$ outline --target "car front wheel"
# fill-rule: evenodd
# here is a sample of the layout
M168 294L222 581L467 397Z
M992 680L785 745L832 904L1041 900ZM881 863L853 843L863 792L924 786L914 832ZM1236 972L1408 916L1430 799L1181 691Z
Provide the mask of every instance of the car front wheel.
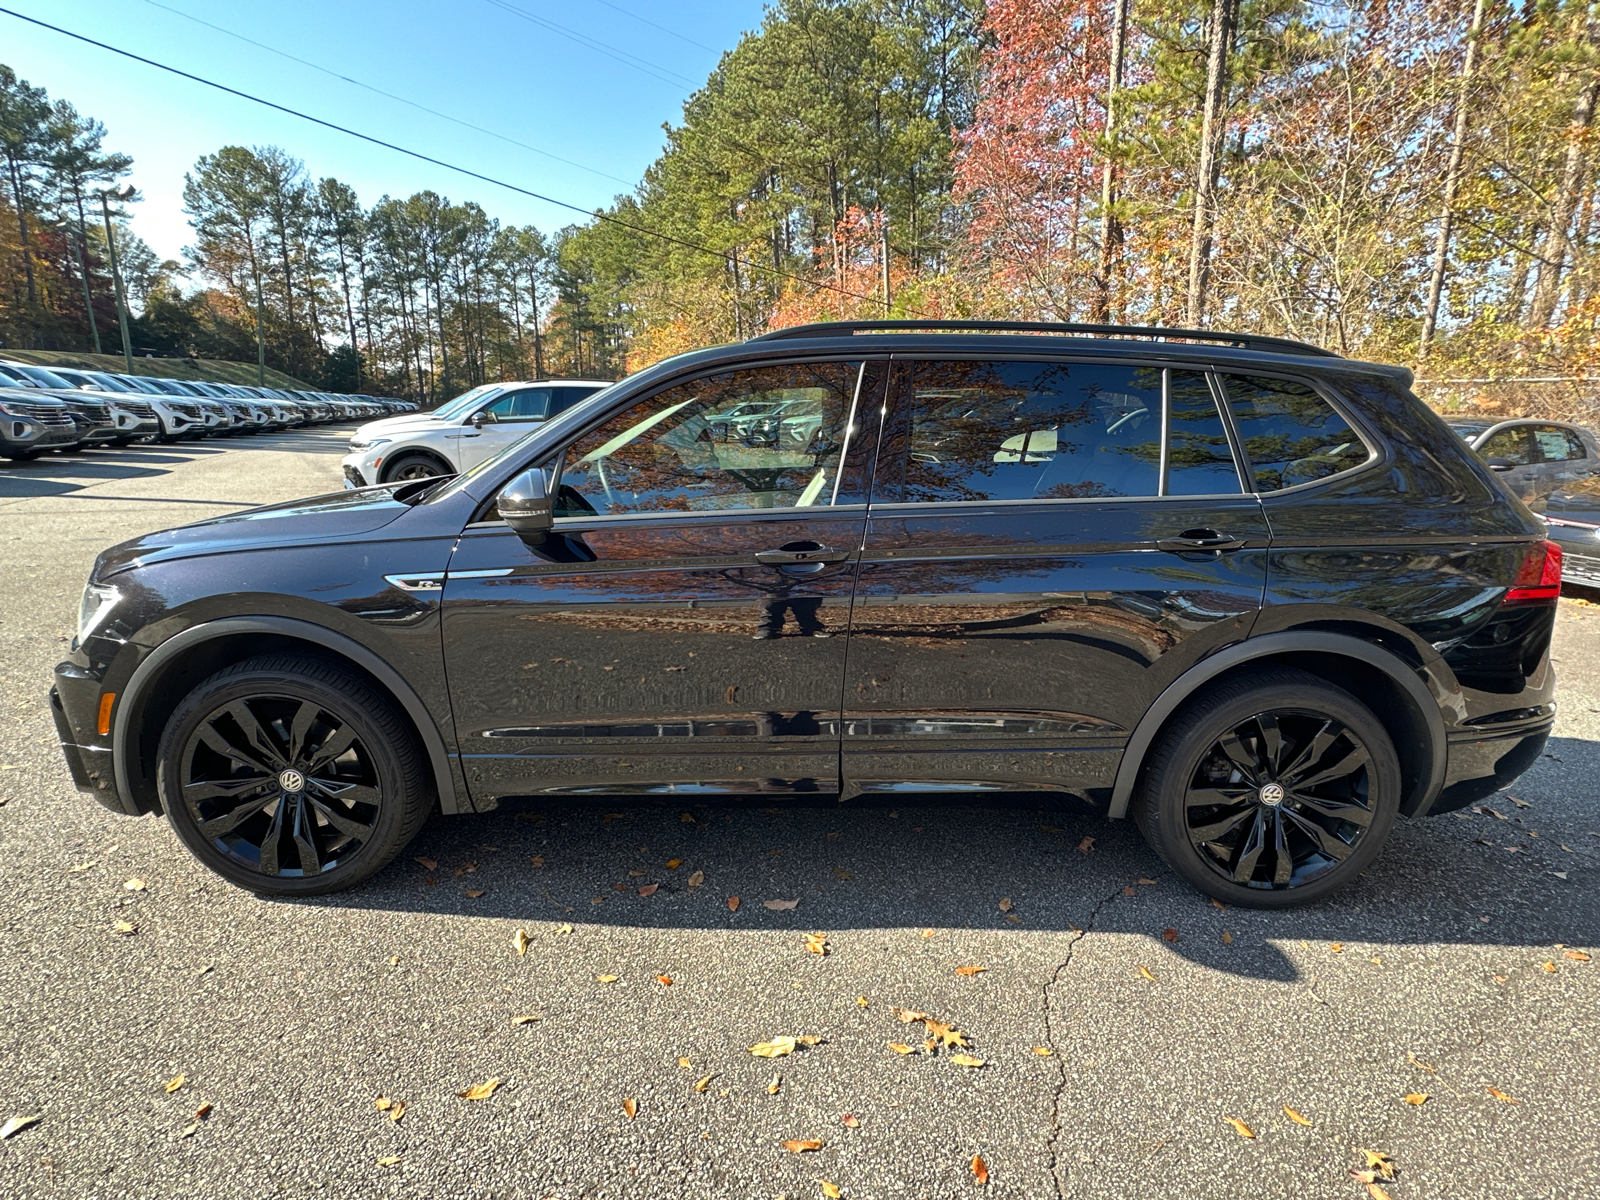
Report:
M1391 830L1398 811L1402 782L1399 759L1380 720L1349 692L1308 673L1275 668L1237 677L1200 694L1163 734L1148 761L1133 811L1138 825L1155 852L1193 887L1225 903L1258 908L1283 908L1319 899L1349 883L1373 861Z
M417 454L407 454L399 457L388 467L386 482L407 482L439 476L448 473L432 456Z
M432 808L432 787L415 737L389 700L368 684L332 662L273 654L228 667L207 679L181 701L167 723L158 749L158 784L165 812L176 833L203 864L238 886L266 895L316 896L348 887L379 871L413 838Z

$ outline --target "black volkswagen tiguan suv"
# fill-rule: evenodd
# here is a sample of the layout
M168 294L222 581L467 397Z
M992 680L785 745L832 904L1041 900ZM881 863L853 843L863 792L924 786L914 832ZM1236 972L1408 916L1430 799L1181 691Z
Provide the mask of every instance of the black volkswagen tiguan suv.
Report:
M1275 908L1322 897L1371 865L1396 820L1455 810L1510 783L1538 757L1555 715L1549 647L1560 584L1560 549L1479 458L1409 391L1410 373L1275 338L1139 327L878 322L806 326L661 362L577 405L465 475L327 494L148 535L101 553L86 588L71 657L57 668L51 702L74 781L118 813L163 812L194 855L232 882L265 893L304 896L348 887L390 862L435 808L448 815L493 809L503 796L821 792L845 802L947 791L1066 792L1137 823L1159 856L1197 888L1226 902Z

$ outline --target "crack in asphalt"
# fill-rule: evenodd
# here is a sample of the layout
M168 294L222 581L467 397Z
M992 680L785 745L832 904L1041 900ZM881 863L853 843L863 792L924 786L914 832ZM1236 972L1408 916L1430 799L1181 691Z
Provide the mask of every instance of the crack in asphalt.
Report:
M1056 1045L1052 993L1073 961L1076 946L1094 931L1097 920L1102 910L1123 895L1123 887L1119 886L1117 890L1096 903L1088 917L1084 928L1073 932L1067 945L1065 954L1042 989L1043 1008L1047 1039L1054 1053ZM1066 1068L1057 1051L1057 1081L1051 1098L1050 1129L1047 1144L1049 1171L1059 1200L1067 1200L1060 1175L1057 1145L1061 1130L1060 1106L1066 1083ZM1163 878L1164 872L1153 877L1157 879Z

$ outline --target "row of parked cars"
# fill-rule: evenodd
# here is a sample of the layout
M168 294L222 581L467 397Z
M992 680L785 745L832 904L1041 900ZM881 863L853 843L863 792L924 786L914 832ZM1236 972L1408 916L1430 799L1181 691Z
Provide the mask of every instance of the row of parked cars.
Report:
M280 430L304 425L363 420L415 412L417 404L397 399L195 381L38 365L0 358L0 457L23 461L51 451L72 452L96 446L124 446L144 439L166 442L210 436Z

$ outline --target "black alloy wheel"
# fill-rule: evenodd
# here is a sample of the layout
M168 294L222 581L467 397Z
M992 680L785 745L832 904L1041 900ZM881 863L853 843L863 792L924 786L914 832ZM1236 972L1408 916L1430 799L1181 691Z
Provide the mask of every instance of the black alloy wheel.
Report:
M1164 731L1148 759L1133 814L1153 849L1194 887L1222 901L1252 907L1279 908L1317 899L1347 884L1376 857L1397 816L1402 778L1398 757L1380 720L1349 692L1308 673L1275 667L1229 680L1198 696Z
M1314 712L1289 709L1254 714L1218 738L1190 781L1184 797L1188 840L1208 864L1234 883L1252 887L1285 888L1303 885L1350 857L1372 824L1373 812L1369 798L1369 753L1359 737L1337 720Z
M175 830L201 861L236 884L256 891L282 895L313 895L346 887L380 869L411 839L432 805L422 761L413 737L386 697L332 663L276 656L243 663L215 674L182 701L168 723L159 752L159 782L164 807Z
M446 473L434 459L429 456L416 454L402 456L392 464L387 474L387 482L407 482L440 476Z

